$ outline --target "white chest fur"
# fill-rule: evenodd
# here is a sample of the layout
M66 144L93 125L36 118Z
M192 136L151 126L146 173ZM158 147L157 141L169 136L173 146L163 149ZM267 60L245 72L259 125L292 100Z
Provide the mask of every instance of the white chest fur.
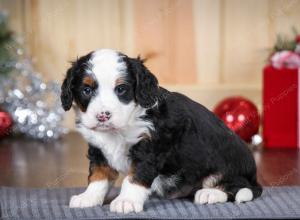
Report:
M100 149L106 158L110 166L122 173L127 173L130 166L130 160L128 156L130 147L132 146L141 140L141 134L149 134L149 129L153 129L152 123L148 121L142 120L139 116L144 114L144 110L137 115L135 113L133 118L128 121L128 126L120 131L109 132L105 131L106 132L95 131L87 128L79 124L77 127L78 130L89 143Z

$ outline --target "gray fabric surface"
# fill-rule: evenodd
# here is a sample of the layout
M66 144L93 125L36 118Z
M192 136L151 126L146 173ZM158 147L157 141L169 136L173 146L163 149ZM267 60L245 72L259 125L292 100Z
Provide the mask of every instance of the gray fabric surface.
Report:
M254 201L239 205L231 203L208 205L197 205L189 200L161 200L154 197L146 203L144 209L146 211L136 214L130 214L124 215L109 212L109 205L99 206L91 208L79 209L70 209L68 206L69 198L73 195L82 192L83 188L38 189L25 189L5 187L0 187L0 215L2 219L96 219L118 219L122 218L127 219L260 219L267 218L271 219L282 218L300 218L300 187L283 187L265 188L262 196Z

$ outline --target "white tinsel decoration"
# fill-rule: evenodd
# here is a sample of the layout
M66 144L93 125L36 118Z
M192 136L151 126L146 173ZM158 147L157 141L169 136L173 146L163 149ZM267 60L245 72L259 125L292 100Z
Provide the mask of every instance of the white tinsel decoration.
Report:
M23 134L34 139L47 140L56 139L68 131L62 125L64 111L61 107L60 100L60 84L53 82L49 82L47 83L43 81L39 74L34 71L31 61L25 57L23 49L17 44L9 49L14 51L17 57L15 61L9 61L6 65L11 66L12 71L6 75L0 76L0 106L12 116L14 122L13 131L14 134Z

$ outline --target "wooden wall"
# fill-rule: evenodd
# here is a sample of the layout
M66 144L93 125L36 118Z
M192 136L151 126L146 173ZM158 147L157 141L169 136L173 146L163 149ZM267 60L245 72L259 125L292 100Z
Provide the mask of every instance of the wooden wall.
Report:
M132 0L0 0L0 5L10 13L11 25L16 32L24 35L29 52L36 60L35 67L43 74L46 79L61 81L68 66L68 62L96 48L114 48L132 56L139 54L152 57L147 63L148 67L157 75L161 83L171 89L183 92L211 108L222 98L231 95L243 95L249 98L259 105L261 101L261 71L268 55L268 51L273 45L277 33L289 33L293 25L300 30L300 0ZM69 119L69 126L74 123Z

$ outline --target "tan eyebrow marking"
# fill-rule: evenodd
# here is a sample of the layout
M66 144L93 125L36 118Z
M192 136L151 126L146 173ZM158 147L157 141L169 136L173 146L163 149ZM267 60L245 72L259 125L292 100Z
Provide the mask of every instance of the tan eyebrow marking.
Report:
M88 85L92 87L95 85L95 81L93 77L91 76L85 76L83 80L83 83L86 85Z
M115 86L116 86L126 83L125 79L122 77L118 78L115 82Z

